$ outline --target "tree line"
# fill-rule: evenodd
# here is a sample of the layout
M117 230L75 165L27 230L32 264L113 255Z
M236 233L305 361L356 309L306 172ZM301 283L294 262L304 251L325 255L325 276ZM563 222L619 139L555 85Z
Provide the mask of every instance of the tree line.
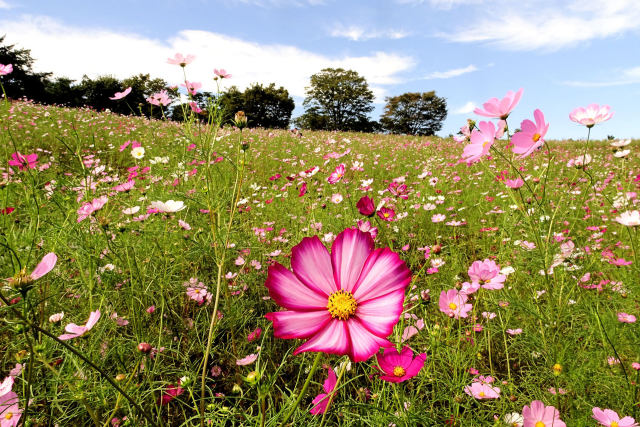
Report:
M140 74L121 80L111 76L101 76L92 79L85 75L79 82L65 77L54 77L52 72L34 72L30 50L4 44L4 35L0 40L0 64L13 64L13 73L4 76L2 82L7 96L12 99L26 98L40 103L76 107L88 106L98 111L109 110L116 113L143 115L150 117L183 120L185 112L198 111L202 120L206 120L207 110L215 103L223 114L222 121L231 121L237 111L243 111L248 119L247 127L288 128L291 124L302 129L371 132L384 132L415 135L433 135L440 130L447 115L446 98L436 96L435 92L412 92L385 98L386 105L379 121L372 120L368 115L373 111L375 98L365 78L355 71L338 68L326 68L311 76L303 104L305 111L301 116L291 119L295 104L293 99L284 87L278 87L273 83L266 85L256 83L241 91L234 85L219 94L208 92L198 92L190 96L192 104L180 103L179 87L171 86L161 78L152 78L150 74ZM172 102L168 105L155 105L151 109L147 100L151 96L164 90ZM113 95L130 87L131 91L125 98L112 100Z

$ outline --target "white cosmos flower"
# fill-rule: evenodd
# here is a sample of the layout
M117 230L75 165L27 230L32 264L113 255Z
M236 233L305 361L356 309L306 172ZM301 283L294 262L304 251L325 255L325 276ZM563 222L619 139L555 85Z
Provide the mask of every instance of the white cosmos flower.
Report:
M140 209L139 205L134 207L126 208L122 210L123 213L127 215L132 215L137 213Z
M133 149L132 148L131 155L136 159L141 159L143 158L145 153L145 149L142 147L137 147Z
M620 158L626 157L631 151L632 150L626 149L624 150L616 151L614 154L615 157Z
M158 201L153 201L151 204L151 208L157 209L161 212L168 213L172 213L177 212L185 208L184 201L167 200L166 202Z
M610 145L614 147L623 147L628 145L631 143L631 139L624 139L622 140L617 140L611 143Z
M622 214L614 219L621 224L627 226L636 226L640 225L640 211L636 210L634 211L629 211L621 213Z

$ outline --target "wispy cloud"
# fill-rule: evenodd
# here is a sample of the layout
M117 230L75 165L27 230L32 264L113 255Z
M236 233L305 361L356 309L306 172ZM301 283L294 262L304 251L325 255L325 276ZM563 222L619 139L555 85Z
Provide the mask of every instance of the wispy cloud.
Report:
M186 68L188 80L202 82L205 90L214 90L213 68L224 68L234 76L228 83L243 88L255 82L274 83L286 87L293 96L303 97L311 75L327 67L340 67L354 70L366 78L378 100L382 100L386 93L386 86L400 81L399 73L405 72L415 65L413 57L387 52L373 52L365 56L327 56L290 45L264 44L206 31L184 30L165 41L107 29L78 27L66 25L47 17L24 16L18 19L0 20L0 34L7 34L6 41L31 50L32 55L36 60L34 67L37 71L53 71L55 75L79 79L85 74L91 77L109 74L121 79L139 73L149 73L153 76L162 78L171 84L181 83L182 73L178 66L166 64L166 60L177 52L196 55L196 60Z
M230 0L234 3L239 4L244 4L251 5L263 8L280 7L290 7L317 6L326 4L326 0Z
M470 65L463 68L458 68L445 71L441 71L433 72L425 76L424 79L430 80L431 79L446 79L456 77L479 70L475 65Z
M525 7L519 2L514 3L503 0L497 0L488 10L484 4L486 18L460 24L460 30L436 34L442 38L455 42L466 43L487 43L507 50L524 51L538 50L553 51L578 45L594 39L603 39L640 29L640 3L636 0L591 0L587 2L576 0L564 4L550 0L538 0Z
M566 81L562 83L568 86L581 87L602 87L619 86L640 83L640 66L623 70L621 72L611 73L612 78L607 80L595 81Z
M366 29L363 27L355 25L343 26L345 25L337 25L331 29L329 34L334 37L346 38L355 41L363 41L373 39L401 39L408 36L407 32L400 30L386 29L388 30L376 30Z
M469 114L473 112L473 111L477 106L474 102L470 101L469 101L462 106L453 110L452 114L460 115Z
M13 8L13 6L5 1L6 0L0 0L0 9L9 9Z
M419 5L424 4L428 4L436 8L443 9L447 10L459 5L478 4L483 3L484 0L396 0L396 3L400 4Z

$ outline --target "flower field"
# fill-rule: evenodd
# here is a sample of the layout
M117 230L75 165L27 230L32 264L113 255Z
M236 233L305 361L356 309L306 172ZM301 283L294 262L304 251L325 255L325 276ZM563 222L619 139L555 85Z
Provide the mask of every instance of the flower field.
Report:
M640 170L637 141L586 141L592 127L609 118L598 106L575 111L576 141L544 141L547 124L540 109L522 123L506 123L522 92L485 104L482 121L465 126L455 139L372 134L248 129L237 116L236 126L218 126L214 115L206 124L191 118L182 123L17 102L1 102L0 116L0 276L2 281L0 312L0 425L190 425L392 425L633 426L638 418L640 358L638 242Z

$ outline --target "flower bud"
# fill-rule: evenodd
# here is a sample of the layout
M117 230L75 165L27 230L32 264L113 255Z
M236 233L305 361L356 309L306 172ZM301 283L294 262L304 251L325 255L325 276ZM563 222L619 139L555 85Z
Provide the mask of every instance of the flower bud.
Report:
M152 346L149 344L145 342L140 342L137 347L138 351L139 351L146 354L150 352L152 350Z
M247 126L247 118L244 112L245 111L238 111L235 115L234 121L236 126L237 127L241 129Z

